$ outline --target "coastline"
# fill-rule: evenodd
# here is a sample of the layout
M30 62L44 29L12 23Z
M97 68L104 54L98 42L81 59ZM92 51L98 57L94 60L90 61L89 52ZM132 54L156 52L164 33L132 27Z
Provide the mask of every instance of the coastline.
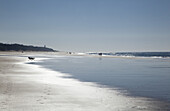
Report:
M82 56L86 57L101 58L117 58L132 59L170 59L170 57L161 57L157 56L159 57L154 56L152 57L136 56L124 56L108 55L97 55L82 53L74 53L70 54L67 52L62 51L58 52L54 52L38 51L24 51L26 52L18 51L0 51L0 56L49 56L47 55L53 56L51 55L56 56L78 56L82 57L80 56L84 57Z
M0 109L4 111L12 110L13 111L32 111L36 110L47 111L57 111L55 110L64 111L105 111L119 111L117 110L126 111L136 111L140 110L147 111L153 111L160 110L160 106L163 104L160 104L155 101L150 100L146 98L130 97L125 96L118 92L118 91L100 87L96 84L85 82L81 82L75 79L67 78L63 78L64 74L37 66L38 65L25 64L29 62L26 57L14 57L4 56L0 58L0 88L0 100L1 102ZM166 110L161 111L167 111Z

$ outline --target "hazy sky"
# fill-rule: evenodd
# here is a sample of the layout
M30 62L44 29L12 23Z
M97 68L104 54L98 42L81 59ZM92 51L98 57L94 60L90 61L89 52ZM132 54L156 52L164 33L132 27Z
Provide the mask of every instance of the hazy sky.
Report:
M41 46L45 45L52 48L64 51L78 51L82 52L87 51L170 51L170 0L0 0L0 42L11 43L19 43L37 45Z

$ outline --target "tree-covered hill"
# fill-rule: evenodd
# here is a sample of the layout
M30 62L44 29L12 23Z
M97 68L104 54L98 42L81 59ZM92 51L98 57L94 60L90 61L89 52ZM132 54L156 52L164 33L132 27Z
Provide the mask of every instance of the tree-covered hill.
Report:
M0 51L45 51L50 52L54 52L56 51L51 48L43 47L29 45L28 47L28 45L18 44L8 44L0 43Z

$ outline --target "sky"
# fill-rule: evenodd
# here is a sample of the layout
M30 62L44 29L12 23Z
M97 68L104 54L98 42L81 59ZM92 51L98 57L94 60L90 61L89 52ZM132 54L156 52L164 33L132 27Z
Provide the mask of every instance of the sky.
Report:
M0 0L0 42L7 43L19 43L29 45L47 46L57 50L63 51L86 52L93 52L97 51L108 52L133 51L170 51L170 0Z

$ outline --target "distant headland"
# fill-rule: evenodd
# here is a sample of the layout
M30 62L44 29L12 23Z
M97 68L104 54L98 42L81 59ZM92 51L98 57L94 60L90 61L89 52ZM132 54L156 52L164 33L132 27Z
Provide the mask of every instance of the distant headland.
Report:
M38 51L53 52L59 52L51 48L47 48L46 46L42 47L29 45L17 44L18 43L12 44L8 44L0 43L0 51Z

